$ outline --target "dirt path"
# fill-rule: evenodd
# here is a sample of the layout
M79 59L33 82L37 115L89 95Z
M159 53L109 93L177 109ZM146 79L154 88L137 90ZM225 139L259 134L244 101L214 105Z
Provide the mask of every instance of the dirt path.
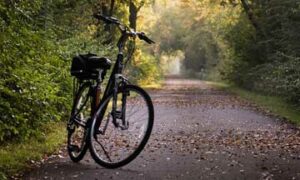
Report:
M252 104L226 92L215 89L201 81L181 79L168 79L162 90L150 92L155 108L155 124L152 136L146 148L139 157L127 166L113 170L103 168L94 163L89 155L80 163L76 164L71 162L65 154L51 158L39 168L25 175L23 179L97 179L101 180L110 179L204 179L300 179L300 131L291 125L285 123Z

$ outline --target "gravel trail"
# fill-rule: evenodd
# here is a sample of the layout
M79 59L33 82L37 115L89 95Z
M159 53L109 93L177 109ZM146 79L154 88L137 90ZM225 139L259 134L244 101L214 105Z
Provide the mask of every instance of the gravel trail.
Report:
M85 179L89 180L124 179L135 179L139 180L148 179L232 179L300 179L300 133L299 129L275 116L263 109L232 94L214 88L202 81L176 78L168 78L162 89L149 92L153 100L155 111L155 123L152 135L144 151L130 164L121 168L112 170L103 168L94 163L89 154L79 163L73 163L66 154L65 150L61 151L59 155L53 155L38 167L24 175L23 179L31 180L40 179Z

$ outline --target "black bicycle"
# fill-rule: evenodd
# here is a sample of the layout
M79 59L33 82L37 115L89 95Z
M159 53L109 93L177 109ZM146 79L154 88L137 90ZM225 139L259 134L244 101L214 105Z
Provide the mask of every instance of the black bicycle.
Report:
M150 44L155 43L142 32L136 32L119 22L116 18L104 16L100 14L95 14L94 17L108 24L116 25L121 32L121 36L117 44L119 52L103 95L100 100L101 86L107 72L111 67L111 61L106 58L101 58L93 54L80 55L73 58L71 70L71 74L76 77L74 81L74 101L70 119L67 126L68 132L68 151L71 159L75 162L80 161L84 156L88 148L94 160L99 164L108 168L116 168L127 164L137 157L145 146L150 136L152 130L154 119L154 108L150 96L140 87L131 84L122 74L124 67L124 57L123 53L126 42L129 38L138 38Z

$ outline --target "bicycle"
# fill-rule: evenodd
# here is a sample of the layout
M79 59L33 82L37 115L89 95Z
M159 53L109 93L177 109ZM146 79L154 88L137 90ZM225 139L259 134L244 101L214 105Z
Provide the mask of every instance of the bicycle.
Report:
M107 72L111 67L112 63L108 58L101 58L93 54L80 55L73 58L71 69L71 75L76 77L74 81L74 100L70 119L67 126L68 134L68 152L71 159L75 162L80 161L84 156L89 148L92 157L98 164L108 168L117 168L126 165L138 156L145 146L150 136L153 127L154 119L154 110L151 98L146 91L136 85L132 85L122 73L124 66L124 57L123 53L126 42L129 38L138 38L150 44L155 43L142 32L135 32L127 26L121 23L118 19L111 17L107 17L100 14L94 14L94 17L108 24L116 25L121 32L121 36L117 44L118 50L118 55L102 97L100 99L101 90L101 86Z

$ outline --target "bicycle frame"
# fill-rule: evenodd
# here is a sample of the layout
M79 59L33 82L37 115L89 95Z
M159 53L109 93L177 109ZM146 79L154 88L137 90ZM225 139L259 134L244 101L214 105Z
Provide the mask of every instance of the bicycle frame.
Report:
M123 64L124 57L123 52L125 45L126 42L130 36L126 33L126 30L122 30L122 35L119 40L118 43L118 53L117 58L112 70L111 74L109 78L108 83L103 94L102 99L100 99L101 89L99 86L101 86L101 82L99 79L97 82L96 91L94 95L93 93L94 101L92 111L92 117L97 110L104 102L103 100L104 100L112 93L114 94L113 105L113 123L116 125L115 119L116 115L116 96L118 91L119 85L118 79L122 79L122 80L126 79L122 76L122 72L124 67L124 62ZM97 118L98 119L97 126L97 128L101 121L103 119L104 113L107 107L108 106L104 106L104 107ZM122 118L123 122L125 121ZM101 75L98 76L101 77Z
M113 93L113 118L113 122L116 127L120 127L126 129L125 119L122 116L122 127L116 121L116 105L118 89L120 85L120 81L123 84L128 84L128 80L124 77L123 77L122 73L124 66L123 62L124 58L123 51L127 40L130 37L134 38L137 37L142 40L143 40L149 44L155 43L142 32L136 32L131 29L125 25L121 24L117 19L110 17L106 17L102 15L98 14L94 14L94 17L98 19L103 21L108 24L114 24L118 27L122 34L119 40L117 45L118 49L118 53L116 62L110 75L109 80L104 92L102 99L100 101L100 90L99 86L101 85L101 74L99 74L99 78L97 82L96 92L93 94L94 100L92 111L92 116L94 116L98 108L103 104L105 99L108 98L111 93ZM103 118L107 105L105 105L97 118L97 127L99 127L100 123ZM126 101L126 97L122 97L122 102ZM122 104L122 113L124 112L124 108Z

